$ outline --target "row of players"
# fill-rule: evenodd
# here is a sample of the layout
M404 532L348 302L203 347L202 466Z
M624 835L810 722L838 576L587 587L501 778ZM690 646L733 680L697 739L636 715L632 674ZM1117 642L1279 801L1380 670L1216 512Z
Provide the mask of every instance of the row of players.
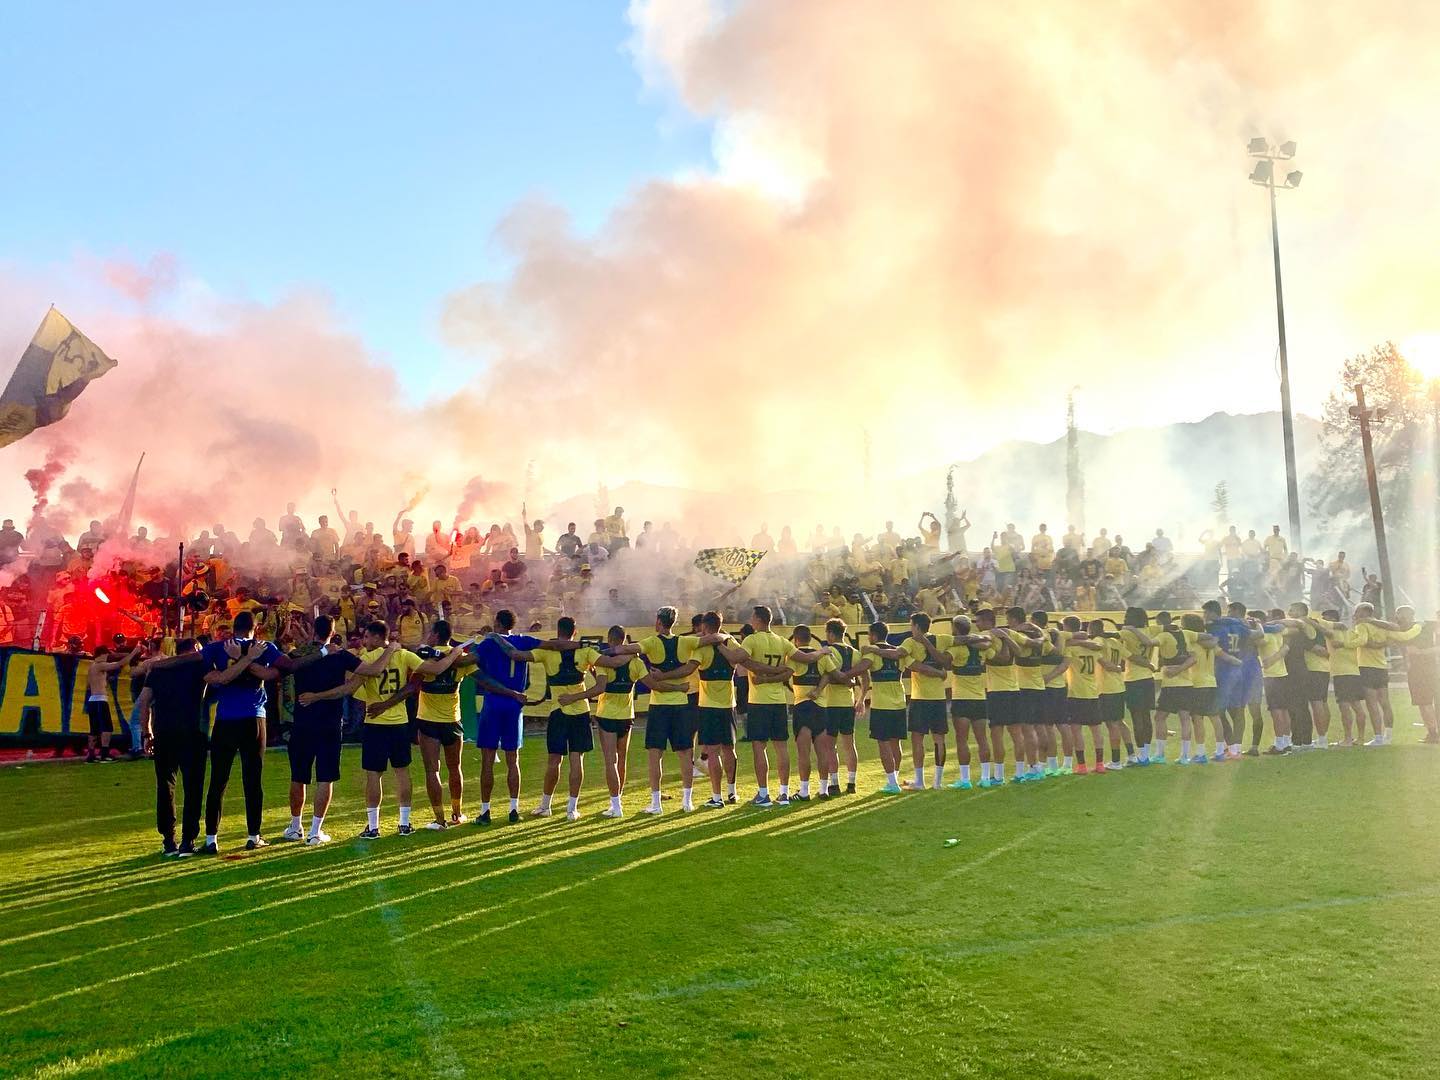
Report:
M413 652L389 642L384 623L372 623L357 654L330 645L328 619L315 620L316 641L288 658L249 638L237 619L237 638L205 646L200 686L216 700L205 849L214 852L223 787L237 752L243 761L251 848L260 846L259 755L248 752L258 711L263 726L264 681L287 671L296 678L297 708L289 747L292 771L290 839L299 839L307 784L317 782L309 842L322 844L331 785L339 776L341 699L352 695L365 703L361 763L366 774L367 838L377 837L383 774L393 771L403 836L411 832L410 747L420 746L435 830L463 823L458 684L470 670L484 693L476 741L482 751L480 823L489 823L497 757L505 759L512 821L519 820L521 715L532 665L545 673L547 765L537 816L548 816L564 764L569 768L568 818L577 819L585 758L598 731L611 801L603 816L620 818L636 691L651 695L644 730L650 797L643 813L662 814L662 756L678 755L684 810L693 809L693 780L709 779L711 808L735 803L737 715L754 757L757 808L808 800L816 771L821 798L855 791L855 720L866 714L886 775L885 794L899 794L903 740L909 738L914 791L925 789L927 749L935 788L943 785L952 725L960 771L951 787L970 788L973 739L983 788L1005 784L1007 734L1016 782L1165 762L1168 718L1178 716L1181 765L1260 754L1262 691L1273 716L1276 755L1328 743L1328 692L1332 675L1348 744L1363 739L1368 718L1378 744L1390 738L1387 644L1406 644L1420 658L1434 657L1433 632L1402 609L1395 623L1382 622L1363 604L1348 627L1331 611L1316 619L1302 604L1264 614L1211 602L1200 615L1150 617L1142 608L1127 611L1123 623L1067 617L1056 627L1044 612L983 610L953 619L946 634L919 612L898 641L878 622L864 645L851 644L841 620L827 622L822 643L803 625L786 638L771 631L771 611L758 605L739 635L724 633L716 612L694 617L691 634L675 634L676 609L660 608L652 635L633 643L617 625L599 647L579 641L572 620L562 618L550 640L514 634L511 613L498 612L496 634L451 646L449 625L435 622L424 646ZM156 769L161 804L169 784L170 809L157 811L157 824L173 845L175 772L187 781L183 854L199 830L184 754L164 753L162 714L175 711L162 674L184 654L148 673L141 713L156 716ZM791 791L790 737L798 757L799 787ZM1414 697L1434 732L1433 689L1427 701ZM776 753L777 793L769 789L771 747ZM449 813L439 771L442 759L448 774ZM1204 750L1207 722L1214 735L1213 759ZM1251 748L1243 748L1247 712L1252 722ZM696 772L692 756L698 744L706 771ZM247 723L239 737L227 732L238 719ZM406 704L415 695L413 724Z

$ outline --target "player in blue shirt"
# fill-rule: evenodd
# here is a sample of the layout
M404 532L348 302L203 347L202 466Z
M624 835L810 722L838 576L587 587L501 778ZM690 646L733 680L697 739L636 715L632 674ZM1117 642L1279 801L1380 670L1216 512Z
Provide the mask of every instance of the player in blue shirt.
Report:
M248 836L247 851L267 846L260 833L263 807L262 769L266 740L266 681L275 679L281 671L275 664L282 656L274 644L253 639L254 620L251 611L240 611L234 619L232 639L209 643L202 650L202 663L206 672L204 680L215 703L214 721L210 738L211 773L206 802L206 842L200 854L218 854L217 837L224 794L236 753L241 759Z
M522 709L525 703L529 669L527 662L511 658L505 647L512 651L527 652L540 646L540 639L513 633L516 615L508 609L500 609L495 616L496 634L480 642L473 651L477 666L475 677L478 687L485 693L477 721L476 745L481 751L481 811L476 823L489 824L496 752L504 751L510 807L509 822L519 822L520 773L517 754L522 743Z

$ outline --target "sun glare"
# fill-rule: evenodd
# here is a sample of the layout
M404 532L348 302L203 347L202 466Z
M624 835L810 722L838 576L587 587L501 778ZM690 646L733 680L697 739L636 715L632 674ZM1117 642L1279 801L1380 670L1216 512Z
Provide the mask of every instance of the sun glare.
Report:
M1427 380L1440 379L1440 332L1430 332L1413 336L1405 340L1400 347L1401 354L1409 364Z

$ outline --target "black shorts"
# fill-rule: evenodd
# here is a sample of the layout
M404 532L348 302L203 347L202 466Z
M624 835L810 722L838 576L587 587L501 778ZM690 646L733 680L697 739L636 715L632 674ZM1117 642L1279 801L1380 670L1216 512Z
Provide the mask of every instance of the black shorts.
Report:
M1265 677L1264 682L1264 693L1266 706L1273 712L1277 710L1290 711L1293 707L1293 697L1288 679L1284 677Z
M1139 711L1153 711L1155 706L1155 697L1156 691L1154 678L1126 682L1124 694L1125 703L1132 717Z
M1360 678L1365 689L1383 691L1389 689L1389 668L1360 667Z
M851 706L845 706L823 707L823 712L826 732L833 738L842 734L853 735L855 728L855 707Z
M332 783L339 780L342 739L342 723L338 720L332 724L304 722L292 726L287 747L292 783L307 784L313 782Z
M1067 702L1067 722L1073 725L1093 726L1100 723L1099 698L1069 698Z
M463 741L463 728L460 722L438 722L421 719L416 721L416 728L418 735L427 737L434 740L447 747L459 741Z
M1102 722L1109 724L1118 724L1124 720L1126 699L1123 691L1100 695L1100 717Z
M362 725L361 740L362 744L361 761L363 770L371 772L384 772L388 767L401 768L408 767L412 758L412 743L409 723L395 724L375 724L367 722Z
M1189 713L1191 699L1189 693L1192 687L1178 686L1180 687L1161 687L1158 694L1157 711L1168 714L1174 714L1182 712Z
M735 739L735 721L733 708L698 707L697 711L698 721L698 741L703 746L733 746Z
M110 710L109 702L104 700L86 700L85 709L89 725L89 734L96 735L114 732L114 727Z
M1218 687L1191 687L1187 694L1190 703L1188 711L1194 716L1215 717L1220 715L1218 692Z
M791 708L791 719L794 735L798 738L802 730L809 729L812 738L825 732L825 725L823 711L820 705L812 699L797 701Z
M1434 705L1436 699L1436 686L1434 678L1429 674L1417 678L1412 671L1409 677L1408 687L1412 705L1417 707Z
M600 731L619 736L627 735L632 729L634 721L629 719L614 719L602 717L598 717L596 721Z
M1338 702L1351 703L1365 700L1365 688L1358 673L1353 675L1334 675L1335 696Z
M567 714L556 708L547 720L546 735L547 753L553 756L564 756L571 753L585 753L593 750L593 736L588 712L581 714Z
M1041 701L1041 722L1047 724L1063 724L1067 722L1067 712L1068 690L1064 687L1047 687L1043 693L1043 697Z
M1018 694L1012 691L987 692L986 701L987 721L992 726L1005 726L1015 722L1016 710L1015 704Z
M970 723L985 722L988 714L986 699L951 699L949 706L949 711L952 719L969 721Z
M907 717L905 709L871 709L869 725L871 737L877 741L891 741L903 738L907 730Z
M663 750L667 748L677 751L689 749L693 746L695 731L694 711L688 703L683 705L651 704L647 713L644 744L647 749Z
M1312 671L1307 669L1304 682L1306 698L1309 702L1318 702L1322 703L1327 700L1330 680L1330 673L1321 671Z
M943 699L911 699L909 711L908 730L912 733L920 733L945 734L950 726L946 717L945 703Z
M760 703L750 702L745 718L745 740L752 742L765 742L769 741L786 742L789 736L789 723L786 705L777 703Z
M1038 724L1044 722L1043 718L1045 710L1045 689L1021 688L1017 695L1017 723Z

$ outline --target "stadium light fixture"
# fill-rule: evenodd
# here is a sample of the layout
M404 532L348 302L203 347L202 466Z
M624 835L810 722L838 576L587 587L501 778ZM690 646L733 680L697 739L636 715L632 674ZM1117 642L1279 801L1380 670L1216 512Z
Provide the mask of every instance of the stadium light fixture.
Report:
M1302 176L1299 170L1289 171L1281 183L1277 183L1274 161L1292 159L1296 151L1296 142L1288 140L1272 148L1266 138L1257 136L1247 141L1247 152L1257 160L1248 178L1252 183L1265 187L1269 195L1277 320L1283 444L1285 463L1291 549L1298 553L1303 552L1293 418L1291 401L1279 242L1275 192L1277 188L1293 189L1299 186Z

